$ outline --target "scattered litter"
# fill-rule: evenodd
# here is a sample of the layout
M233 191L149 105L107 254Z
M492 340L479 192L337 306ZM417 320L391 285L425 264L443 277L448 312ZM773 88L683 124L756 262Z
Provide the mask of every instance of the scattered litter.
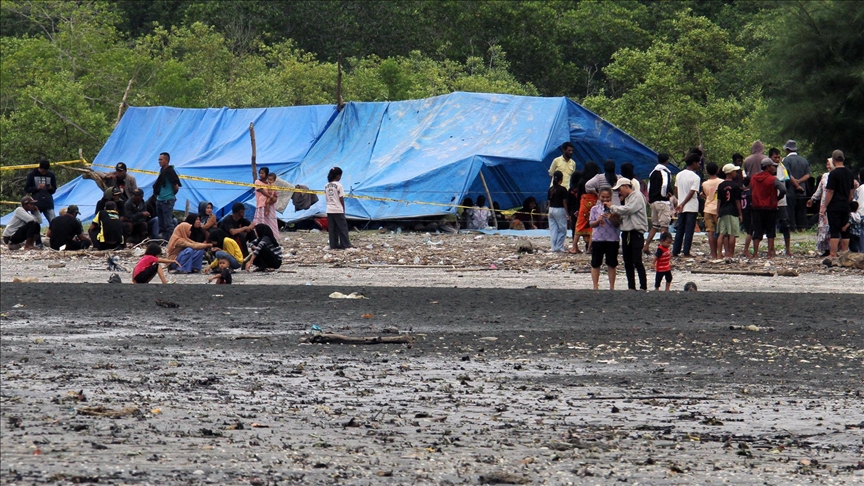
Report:
M479 339L482 341L497 341L498 339L497 337L493 337L489 336L491 337L483 337Z
M161 299L155 299L155 302L158 306L166 308L179 308L180 306L179 304L165 300Z
M118 418L128 416L138 412L138 408L133 406L127 407L117 410L110 409L103 406L96 406L94 407L86 407L78 409L77 413L81 415L114 418Z
M364 295L358 292L353 292L347 295L337 291L330 294L329 297L335 299L368 299Z
M48 268L54 269L63 268L67 265L64 263L54 263L52 264L48 264Z
M747 326L735 325L730 325L729 330L745 330L755 332L771 332L776 331L774 327L757 326L752 324Z
M38 278L34 277L13 277L13 282L16 283L37 283L39 282Z

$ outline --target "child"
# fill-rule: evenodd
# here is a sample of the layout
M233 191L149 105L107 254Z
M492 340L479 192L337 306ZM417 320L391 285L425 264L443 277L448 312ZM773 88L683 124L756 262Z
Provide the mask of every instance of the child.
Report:
M174 283L167 280L163 269L159 264L178 264L176 260L161 259L162 247L157 243L151 243L147 248L144 255L136 265L133 271L133 275L132 284L144 284L149 283L158 273L162 284Z
M346 249L352 247L349 240L347 222L345 216L344 189L340 182L343 172L341 168L337 167L332 167L327 175L328 183L324 189L326 200L326 208L329 238L329 244L331 249Z
M717 187L718 209L718 224L717 228L719 233L718 252L722 251L726 258L734 258L736 238L739 233L741 225L744 220L741 189L739 184L735 180L741 168L733 164L727 164L722 168L726 179Z
M858 201L853 201L849 203L850 207L849 230L851 234L850 238L849 249L852 252L860 252L864 253L864 248L862 248L861 235L862 237L862 216L858 211L860 206Z
M276 186L277 175L272 172L267 175L267 184L271 186ZM278 200L278 194L276 190L270 190L270 205L274 207Z
M217 284L232 284L232 277L229 258L223 256L218 259L218 263L219 273L212 276L208 279L208 282L216 281Z
M670 248L673 242L673 236L667 231L661 234L658 247L656 251L654 260L655 272L655 291L659 291L661 280L665 277L666 283L665 290L670 291L672 279L671 264L671 253Z
M611 213L609 209L605 207L603 203L612 202L613 193L611 189L603 187L599 193L599 204L594 204L589 213L589 225L592 229L592 239L590 247L591 259L591 274L594 291L599 289L600 268L604 257L606 261L610 290L614 290L616 278L617 258L619 251L620 234L618 216Z
M704 216L705 230L708 237L710 253L712 259L717 259L720 252L717 242L718 208L718 200L717 193L718 187L723 181L717 175L719 171L719 167L715 163L711 162L706 165L706 171L709 176L707 180L702 183L702 189L705 199L703 212Z

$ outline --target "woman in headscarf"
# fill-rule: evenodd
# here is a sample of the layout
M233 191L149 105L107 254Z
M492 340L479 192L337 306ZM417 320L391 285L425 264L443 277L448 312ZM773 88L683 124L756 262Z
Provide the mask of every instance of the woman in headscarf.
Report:
M185 221L175 227L167 247L168 252L167 257L168 260L176 260L178 264L170 267L180 273L195 273L200 272L205 251L211 247L211 243L202 243L196 242L191 238L193 225ZM200 220L195 217L196 224L200 226Z
M585 243L585 252L589 252L591 239L592 229L589 225L589 217L591 208L595 205L598 199L597 193L591 193L586 188L587 183L600 173L600 167L593 161L587 161L581 177L577 185L577 192L580 202L576 225L574 231L574 248L569 251L572 253L583 253L578 247L577 240L581 236Z
M271 190L266 188L271 184L267 181L270 170L266 167L261 167L258 172L259 179L255 180L255 191L256 209L253 224L257 225L262 224L268 225L274 234L278 234L278 224L274 204L275 200L272 196Z
M212 230L209 235L208 241L211 242L215 251L214 258L209 267L204 269L205 273L209 270L215 270L218 266L218 260L222 258L227 259L232 270L236 270L240 268L243 260L243 255L240 247L237 242L222 230L217 228Z
M216 217L213 213L213 204L209 202L205 201L198 204L198 214L201 221L201 226L206 236L209 236L209 232L218 225L218 221Z
M264 224L259 224L255 226L256 238L250 244L250 256L245 268L248 272L253 264L257 267L257 271L271 271L280 267L282 263L282 250L270 227Z
M816 245L817 251L823 252L821 256L827 256L830 252L830 238L827 214L820 212L817 226ZM827 193L826 187L829 173L834 169L832 158L828 157L826 164L826 171L820 179L816 190L809 201L805 205L810 208L816 201L820 201L820 207L825 204L825 200Z
M190 234L190 239L195 242L199 243L203 243L207 240L205 232L203 229L201 221L198 214L191 213L187 215L184 221L192 226Z

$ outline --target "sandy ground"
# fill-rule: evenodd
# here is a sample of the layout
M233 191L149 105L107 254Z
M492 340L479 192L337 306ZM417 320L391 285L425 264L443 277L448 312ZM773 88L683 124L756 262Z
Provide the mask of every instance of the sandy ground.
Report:
M482 484L499 482L545 484L860 484L864 479L863 318L851 297L819 294L630 293L535 289L469 289L402 287L243 286L202 288L196 285L4 284L0 306L2 314L2 484L56 483L163 484ZM378 335L392 327L416 337L413 345L311 345L298 342L314 323L326 330L355 336ZM366 300L331 299L332 291L365 293ZM156 299L177 304L177 308L159 307Z
M107 285L106 255L0 251L0 447L2 484L495 484L864 484L864 317L859 310L863 271L823 267L804 247L792 258L714 264L702 256L676 262L675 290L692 279L700 292L591 292L586 257L548 253L548 240L534 239L535 254L516 253L521 240L491 235L353 234L357 251L326 251L322 234L285 234L286 264L275 274L237 272L237 285L204 287L203 275L172 275L179 285ZM413 336L414 344L345 345L300 343L313 326L351 336L395 336L394 331ZM763 269L797 268L799 277L752 277L688 273L687 269ZM130 270L136 259L132 251L112 253ZM330 299L334 291L363 293L367 299ZM14 278L37 278L41 283L11 283ZM618 288L626 287L622 267Z
M589 257L585 255L558 254L549 252L549 238L519 238L506 236L470 234L450 235L419 233L392 234L368 231L351 235L355 250L335 251L327 249L327 234L302 232L281 234L285 257L284 263L278 272L269 274L240 272L235 275L235 284L242 285L271 284L448 287L477 288L518 288L591 289ZM675 259L673 290L682 290L685 282L695 282L701 291L790 292L798 293L823 292L864 293L864 270L824 266L813 250L813 234L795 234L793 241L793 257L782 256L769 260L763 257L750 261L740 257L731 262L708 259L705 236L696 236L691 259ZM107 252L8 251L4 247L0 252L0 282L10 282L14 279L36 279L41 282L105 283L111 273L107 271ZM690 272L715 271L771 272L776 275L779 270L791 271L798 275L793 277L782 276L716 275ZM131 250L110 253L130 272L139 256ZM183 284L203 284L208 279L200 275L173 275L170 279ZM616 289L625 290L627 285L622 262L617 269ZM527 241L537 250L533 254L519 253L517 248ZM649 288L653 287L653 272L647 255L644 260L648 271ZM601 289L608 289L608 281L603 268ZM129 283L131 274L120 272L123 282Z

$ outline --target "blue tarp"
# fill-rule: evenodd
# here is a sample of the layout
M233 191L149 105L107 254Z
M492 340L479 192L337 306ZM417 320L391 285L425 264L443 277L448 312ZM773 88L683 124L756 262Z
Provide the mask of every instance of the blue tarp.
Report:
M451 205L484 192L479 176L482 169L493 199L504 208L519 206L528 195L545 201L550 178L547 172L552 160L560 154L559 146L568 139L576 146L574 157L580 170L587 160L633 162L638 177L646 178L657 161L655 153L602 118L566 98L550 98L461 92L420 100L348 103L338 115L334 106L319 106L255 109L224 109L130 108L94 162L112 167L121 160L131 169L158 170L157 157L162 150L171 153L171 160L179 174L242 182L251 182L248 123L255 122L258 166L267 166L284 180L322 190L330 167L339 166L344 170L342 182L348 194L411 201L398 203L346 198L347 217L363 219L393 219L441 214L454 211ZM199 201L212 201L216 210L230 207L233 200L247 202L253 197L250 188L213 183L184 180L175 210L184 210L187 198L195 209ZM60 188L54 198L57 209L72 204L80 205L83 220L89 219L101 194L93 181L78 178ZM281 218L291 221L326 212L323 198L307 211L295 212L291 204ZM133 173L148 195L155 176Z

